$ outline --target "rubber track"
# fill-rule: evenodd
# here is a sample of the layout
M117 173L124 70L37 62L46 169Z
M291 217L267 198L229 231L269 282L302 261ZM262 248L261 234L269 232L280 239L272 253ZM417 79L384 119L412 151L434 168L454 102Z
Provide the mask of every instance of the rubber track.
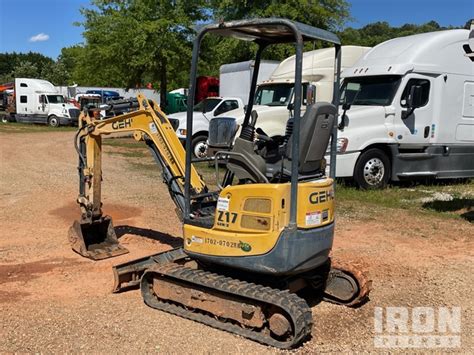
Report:
M261 343L283 349L291 348L296 346L311 334L312 326L312 311L303 299L285 290L280 290L242 281L206 271L191 269L187 267L172 263L167 265L159 265L145 272L142 278L141 287L142 296L146 304L151 307L157 309L195 321L205 324L209 326L245 337ZM181 280L188 283L206 287L237 296L241 298L245 298L270 305L274 305L282 309L291 317L293 333L292 339L288 341L280 341L271 337L267 334L244 327L237 324L223 321L207 314L189 310L181 306L171 303L160 301L152 290L153 277L160 277L165 274L167 278Z
M348 302L340 302L333 298L329 297L323 297L324 301L335 304L342 305L349 307L357 307L363 304L368 300L370 292L372 289L372 280L370 279L368 271L364 270L362 266L358 264L353 262L349 262L333 261L330 269L335 269L336 272L341 272L351 276L355 279L359 288L359 292L355 298Z

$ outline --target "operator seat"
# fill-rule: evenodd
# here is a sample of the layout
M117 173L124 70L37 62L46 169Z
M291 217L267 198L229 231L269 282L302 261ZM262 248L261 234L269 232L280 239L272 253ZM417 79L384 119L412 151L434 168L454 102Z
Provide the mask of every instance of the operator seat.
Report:
M299 163L298 172L301 178L317 175L321 173L322 164L328 145L332 130L337 114L337 110L334 104L326 102L318 102L307 107L306 111L300 122L299 147ZM294 138L294 134L292 134L288 141L286 149L285 158L283 162L284 169L291 175L292 142Z
M301 119L300 125L299 144L299 166L298 171L300 179L310 178L322 174L323 160L325 155L337 112L336 107L330 103L324 102L318 102L318 103L308 106L305 113ZM254 142L237 137L232 151L228 153L229 157L227 168L235 174L238 179L248 179L257 183L267 183L278 171L287 177L291 176L291 170L292 142L295 134L291 134L286 145L284 155L281 160L274 164L266 164L264 158L255 152Z

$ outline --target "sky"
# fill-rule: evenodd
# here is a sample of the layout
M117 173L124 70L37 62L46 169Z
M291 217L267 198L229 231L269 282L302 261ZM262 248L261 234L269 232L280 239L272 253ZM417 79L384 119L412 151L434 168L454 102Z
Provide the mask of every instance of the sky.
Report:
M56 59L63 47L74 45L82 42L82 28L73 25L74 22L83 21L79 9L90 4L90 0L0 0L0 52L26 52L31 51L38 52ZM461 26L474 16L474 0L348 0L351 5L351 15L354 19L346 25L358 28L369 23L379 21L386 21L393 26L398 26L408 23L422 24L434 20L444 26L450 25Z

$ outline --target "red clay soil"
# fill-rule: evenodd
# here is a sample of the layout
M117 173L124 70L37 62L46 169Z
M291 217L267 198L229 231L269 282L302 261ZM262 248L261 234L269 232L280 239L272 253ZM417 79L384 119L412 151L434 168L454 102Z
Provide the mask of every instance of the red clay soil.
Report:
M111 269L113 265L168 249L181 243L181 225L174 211L174 206L157 170L134 170L124 157L105 154L103 164L103 192L104 212L112 216L122 245L130 250L129 254L97 262L84 259L71 250L67 240L67 229L80 214L75 202L77 191L76 155L72 146L73 132L52 132L50 133L0 134L0 279L0 352L144 352L157 351L179 353L228 352L261 353L277 351L251 341L149 308L143 303L137 290L112 295L113 278ZM466 353L473 350L473 247L474 225L467 221L413 215L404 210L393 210L386 217L382 212L370 217L362 211L355 216L341 216L337 221L334 256L342 260L351 260L366 266L373 280L373 290L370 301L362 307L355 309L324 303L313 306L314 325L312 338L298 348L298 352L381 351L374 347L374 307L397 306L462 307L462 347L453 351Z

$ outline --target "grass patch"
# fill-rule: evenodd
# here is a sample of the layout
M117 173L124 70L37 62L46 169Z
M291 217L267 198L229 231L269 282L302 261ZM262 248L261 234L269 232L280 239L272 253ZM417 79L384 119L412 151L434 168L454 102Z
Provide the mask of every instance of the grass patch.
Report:
M102 142L103 145L114 147L120 147L130 149L147 149L147 148L146 144L142 141L137 141L134 139L127 137L125 138L111 138L103 139Z
M132 151L126 150L119 150L107 152L110 154L115 155L120 155L129 158L142 158L149 157L149 153L148 155L146 151L139 150L137 149Z
M342 184L337 184L336 197L337 209L338 213L345 214L351 218L358 218L373 219L382 214L386 215L390 213L390 209L397 210L407 210L419 214L430 215L443 218L451 218L473 220L473 213L474 207L470 207L474 200L474 181L461 183L457 181L441 181L429 183L415 183L392 185L383 190L361 190ZM144 142L136 141L132 138L113 138L103 140L103 144L110 147L107 153L119 155L126 157L135 170L155 175L155 169L159 169L150 154ZM193 164L211 190L216 190L216 180L214 163L203 162ZM223 179L225 168L220 168L219 179Z
M0 133L32 133L51 132L55 132L76 131L77 127L68 126L52 127L46 125L34 124L11 122L7 123L0 123Z
M383 190L360 190L355 188L342 185L337 186L336 194L337 208L349 214L353 213L358 209L365 209L370 208L373 212L380 208L387 209L401 209L429 215L434 215L438 217L455 218L462 218L471 221L474 201L474 181L461 183L452 181L448 184L445 182L441 183L419 184L414 187L396 186L391 186Z

